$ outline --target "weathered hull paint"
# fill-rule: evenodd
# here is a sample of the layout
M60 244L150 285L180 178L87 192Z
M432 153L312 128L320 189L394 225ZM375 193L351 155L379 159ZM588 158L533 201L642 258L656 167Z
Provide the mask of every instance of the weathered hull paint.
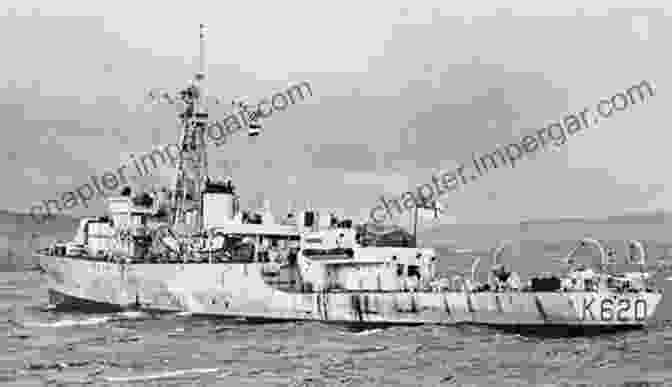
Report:
M641 327L652 317L662 297L660 293L601 293L579 292L566 293L548 292L497 293L429 292L378 292L372 291L316 293L294 293L276 289L263 281L260 264L139 264L127 265L51 256L40 256L40 264L45 270L52 292L76 299L123 308L132 307L169 312L189 312L193 314L258 319L303 320L371 324L442 324L451 325L467 323L501 326L548 326Z

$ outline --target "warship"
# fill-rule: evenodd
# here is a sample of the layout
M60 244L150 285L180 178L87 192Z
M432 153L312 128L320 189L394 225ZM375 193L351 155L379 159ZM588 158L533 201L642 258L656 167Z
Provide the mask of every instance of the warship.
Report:
M418 246L416 235L396 226L360 224L309 208L275 219L268 202L259 210L241 210L241 200L231 179L210 178L204 132L212 124L204 101L206 74L204 61L205 29L201 26L201 66L194 80L180 94L187 107L177 118L181 129L179 159L172 188L136 193L126 186L118 196L107 198L107 215L82 218L73 241L55 243L36 252L41 270L49 283L50 303L99 310L136 310L238 318L249 320L311 320L359 325L367 324L481 324L504 328L558 327L577 330L643 327L653 315L663 293L652 288L648 272L609 273L609 255L601 242L591 239L581 240L579 247L594 246L602 256L603 263L597 271L573 264L571 251L566 260L570 268L564 275L537 275L525 283L499 263L504 248L495 248L489 281L480 283L475 276L481 259L476 257L471 273L448 278L437 271L438 258L435 249ZM247 130L250 137L261 134L260 116L251 114ZM635 241L643 262L645 254L642 245Z

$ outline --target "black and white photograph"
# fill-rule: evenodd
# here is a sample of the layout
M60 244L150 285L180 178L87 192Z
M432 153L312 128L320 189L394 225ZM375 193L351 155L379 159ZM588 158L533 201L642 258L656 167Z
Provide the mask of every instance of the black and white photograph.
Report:
M258 1L126 2L8 0L0 5L0 170L7 184L0 196L0 386L285 386L433 386L672 387L672 240L672 182L664 114L672 87L670 41L672 34L672 4L666 2L534 1Z

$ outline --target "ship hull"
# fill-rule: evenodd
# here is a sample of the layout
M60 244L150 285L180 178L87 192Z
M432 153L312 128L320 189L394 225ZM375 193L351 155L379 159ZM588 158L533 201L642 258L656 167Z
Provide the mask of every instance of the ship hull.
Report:
M517 329L533 329L549 327L595 330L629 329L643 327L652 316L662 297L660 293L529 292L481 293L445 292L402 292L366 291L303 293L280 290L267 284L262 273L262 264L120 264L51 256L39 256L40 263L49 282L50 292L64 302L69 302L81 307L137 308L165 312L185 312L201 315L269 320L312 320L340 323L372 325L405 324L441 324L446 325L475 324Z

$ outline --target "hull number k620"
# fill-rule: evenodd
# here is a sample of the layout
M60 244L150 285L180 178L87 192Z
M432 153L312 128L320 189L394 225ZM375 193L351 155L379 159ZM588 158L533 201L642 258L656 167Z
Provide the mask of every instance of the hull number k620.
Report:
M646 300L642 299L616 298L605 298L598 302L598 298L584 298L582 309L582 320L607 321L618 321L622 322L629 321L636 321L640 322L646 320L648 306Z

